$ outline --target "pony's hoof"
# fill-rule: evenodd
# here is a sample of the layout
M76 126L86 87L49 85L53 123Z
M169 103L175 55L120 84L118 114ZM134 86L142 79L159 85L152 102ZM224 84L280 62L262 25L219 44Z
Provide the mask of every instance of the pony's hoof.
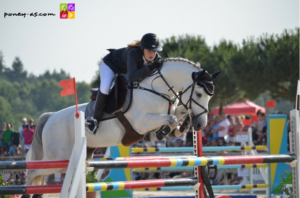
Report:
M167 136L171 131L170 125L169 127L168 125L166 126L161 130L157 132L156 136L158 140L162 140L167 137Z

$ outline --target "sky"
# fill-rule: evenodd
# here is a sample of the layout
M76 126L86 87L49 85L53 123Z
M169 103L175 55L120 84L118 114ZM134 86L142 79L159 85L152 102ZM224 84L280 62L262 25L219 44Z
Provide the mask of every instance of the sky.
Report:
M150 32L155 33L162 39L185 34L200 35L205 38L208 45L218 44L221 39L231 40L236 43L241 43L243 39L251 37L258 37L264 33L273 34L280 34L285 29L293 29L299 26L299 0L293 0L162 0L97 0L81 1L77 0L61 1L53 0L49 1L31 0L0 0L0 50L3 54L6 67L11 67L15 57L19 57L27 71L36 75L42 74L47 70L53 71L63 69L78 81L84 81L90 83L98 67L98 62L108 53L107 48L120 48ZM60 3L75 3L75 19L60 19L59 13ZM54 13L56 16L4 16L5 13Z

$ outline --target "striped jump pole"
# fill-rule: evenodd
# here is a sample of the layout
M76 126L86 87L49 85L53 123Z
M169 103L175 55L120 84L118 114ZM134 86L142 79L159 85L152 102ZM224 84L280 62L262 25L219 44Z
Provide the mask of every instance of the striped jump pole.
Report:
M198 182L197 178L179 178L177 179L166 179L144 180L134 181L114 182L110 182L88 183L86 185L86 191L89 192L102 191L125 190L129 189L152 188L164 187L177 186L195 186ZM0 195L23 194L41 194L60 193L61 191L62 185L51 185L49 186L18 186L0 187Z
M253 155L251 156L230 156L208 157L170 157L158 156L156 160L155 157L137 157L133 158L129 157L114 159L108 158L91 159L85 163L90 167L99 168L97 169L105 168L109 169L120 168L128 168L163 167L197 166L216 165L231 165L238 164L267 163L272 163L289 162L295 159L290 155L271 155L267 156L259 155ZM69 160L64 160L60 161L0 161L0 170L19 169L43 169L64 168L68 168ZM229 166L223 168L231 168ZM251 164L246 166L251 167ZM261 167L264 165L258 165ZM241 165L237 166L240 168Z
M269 185L267 184L258 184L254 185L252 184L248 184L246 185L222 185L214 186L213 184L212 189L215 190L233 189L244 189L261 188L268 188ZM136 191L191 191L195 189L193 187L185 186L179 186L177 187L168 187L152 188L148 188L136 189Z
M88 167L92 167L100 169L107 169L128 168L133 168L156 167L167 167L190 166L195 166L218 165L227 165L242 164L265 163L277 163L292 162L296 158L292 155L265 155L267 156L259 155L252 155L250 156L229 156L207 157L180 158L162 158L154 160L155 159L143 160L115 160L93 161L88 161L87 164Z
M236 151L255 150L267 150L268 148L268 147L263 145L260 145L256 146L232 146L214 147L204 147L202 148L203 152L207 152L226 151ZM133 153L152 152L163 152L167 153L172 152L193 152L193 147L187 147L161 148L156 147L152 148L131 148L131 150Z
M143 171L180 171L189 170L193 170L193 167L164 167L160 168L154 167L150 167L152 168L136 168L132 170L136 172ZM268 164L247 164L243 165L218 165L217 169L229 169L246 168L267 168L268 166Z
M69 160L53 161L47 161L38 160L34 161L1 161L0 164L0 170L15 169L45 169L62 168L68 168L69 162Z

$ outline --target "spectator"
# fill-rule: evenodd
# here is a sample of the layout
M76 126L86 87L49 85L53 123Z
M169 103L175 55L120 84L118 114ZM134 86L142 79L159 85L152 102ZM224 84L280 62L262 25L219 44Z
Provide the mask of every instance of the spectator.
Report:
M14 132L11 128L11 124L7 124L6 126L6 130L3 132L2 136L4 139L4 144L6 153L7 152L9 152L9 149L11 141L11 133Z
M228 128L230 125L230 123L228 119L227 118L227 114L223 113L222 114L222 120L218 125L216 129L214 128L213 132L214 134L216 133L218 134L218 138L223 138L224 140L224 136L228 134Z
M0 147L0 156L2 157L7 156L7 152L6 152L4 147Z
M243 122L242 117L238 116L235 116L235 123L237 124L234 124L232 130L230 130L229 135L229 137L227 139L227 143L235 143L236 139L236 136L238 132L242 131L243 127Z
M223 139L222 137L218 139L218 146L227 146L225 143L224 137ZM217 156L229 153L226 151L220 151L216 153Z
M212 137L213 137L212 131L215 123L213 116L210 116L210 119L207 125L203 130L205 134L205 136L203 138L203 143L205 144L213 139Z
M211 142L211 145L214 147L218 146L218 144L217 139L213 139Z
M260 143L261 143L263 138L264 138L265 134L263 133L263 129L266 125L265 114L263 113L262 112L259 116L259 120L260 121L256 122L255 126L256 130L256 133L258 137L257 138L257 142Z
M210 183L213 185L224 185L224 174L222 172L218 172L216 176L215 173L216 172L210 172L209 176L210 180Z
M220 116L218 115L216 115L214 120L215 122L213 128L213 130L211 132L212 136L213 134L212 139L213 139L217 140L219 136L218 135L218 129L220 121Z
M176 147L183 147L184 145L183 144L183 140L179 139L177 139L176 142Z
M218 141L218 146L227 146L224 140L224 138L219 138Z
M229 119L230 125L228 128L228 134L225 139L227 143L234 141L235 141L234 129L235 125L235 120L233 116L231 116L227 119Z
M22 133L23 129L23 128L27 123L27 119L24 117L22 120L22 124L20 125L18 130L20 134Z
M9 145L9 153L8 151L9 155L10 156L14 156L15 154L16 149L17 147L11 143Z
M29 125L31 129L33 128L34 124L33 122L35 121L32 119L29 120Z
M33 139L34 131L28 126L30 125L26 125L24 132L23 130L24 144L24 148L25 154L27 153L31 146Z
M2 128L0 131L0 148L4 147L4 142L2 141L4 141L2 136L4 131L6 130L6 123L3 123Z
M18 130L20 135L20 140L22 148L24 148L24 143L23 132L24 128L27 124L27 118L24 117L22 120L22 124L20 125Z

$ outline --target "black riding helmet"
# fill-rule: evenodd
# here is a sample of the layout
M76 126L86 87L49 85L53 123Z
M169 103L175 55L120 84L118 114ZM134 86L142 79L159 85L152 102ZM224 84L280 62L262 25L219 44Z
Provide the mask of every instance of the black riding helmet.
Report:
M143 37L142 37L140 46L146 49L154 51L162 51L162 49L160 41L156 34L150 33L145 34Z

